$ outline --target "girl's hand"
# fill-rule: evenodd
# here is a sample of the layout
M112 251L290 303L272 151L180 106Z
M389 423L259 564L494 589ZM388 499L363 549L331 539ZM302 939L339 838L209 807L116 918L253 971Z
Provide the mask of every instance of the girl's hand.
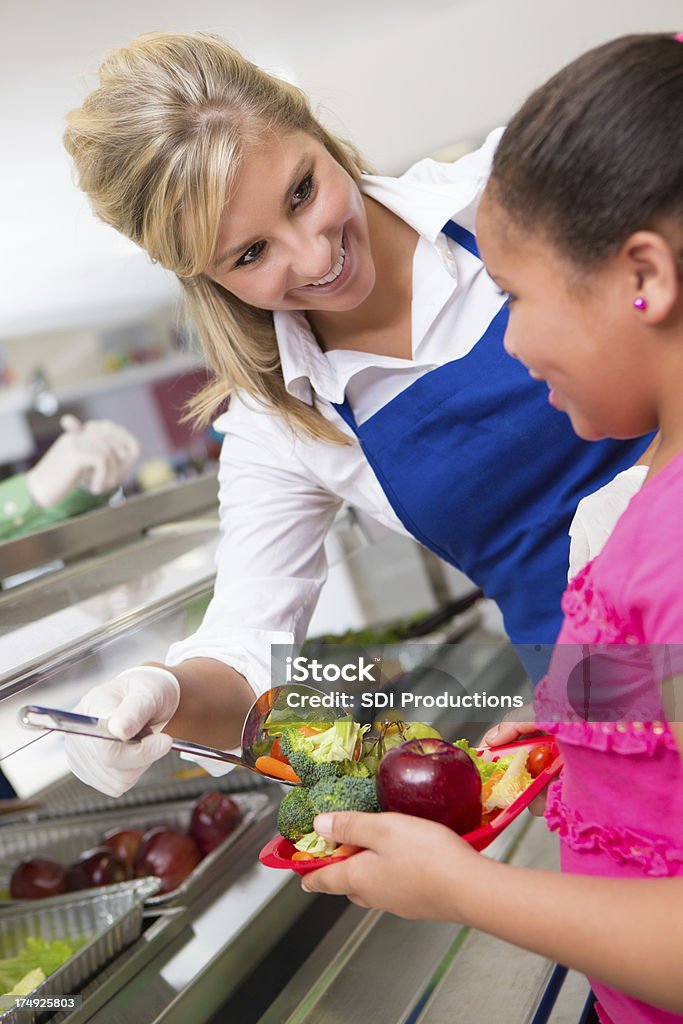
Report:
M487 731L482 738L481 744L493 747L509 744L523 738L528 735L533 735L540 732L535 721L515 721L505 720ZM544 816L547 796L547 786L529 804L528 810L535 816ZM532 705L527 705L519 711L533 712Z
M319 834L337 841L363 847L362 851L345 860L309 873L303 877L302 887L305 891L345 895L358 906L383 910L408 919L462 920L458 888L472 889L475 874L486 870L487 861L455 833L440 824L416 817L394 813L368 814L354 811L320 815L315 819L314 828Z
M481 745L493 747L509 744L525 737L539 732L538 726L535 721L531 720L533 715L533 709L531 705L526 705L520 709L520 713L526 712L530 720L522 721L517 721L506 719L487 731L482 738Z

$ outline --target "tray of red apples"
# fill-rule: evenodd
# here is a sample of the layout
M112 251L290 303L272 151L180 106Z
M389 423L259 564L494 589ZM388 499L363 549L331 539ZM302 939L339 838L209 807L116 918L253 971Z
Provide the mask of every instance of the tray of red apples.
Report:
M35 900L126 881L131 878L154 876L161 879L160 891L145 901L149 906L187 898L196 885L205 884L225 852L251 824L269 810L271 802L263 792L230 795L212 790L195 801L171 802L43 821L3 828L0 868L0 889L5 900Z
M563 762L554 738L542 734L497 747L472 748L465 740L452 743L441 738L435 729L421 723L399 723L391 727L393 743L382 745L371 775L376 789L376 810L404 813L436 821L458 833L477 850L483 850L521 813L561 770ZM298 842L278 834L261 850L260 859L264 865L304 874L359 852L358 848L341 845L323 855L310 853L311 844L308 835ZM360 733L361 751L368 748L369 739ZM353 809L345 806L330 809Z

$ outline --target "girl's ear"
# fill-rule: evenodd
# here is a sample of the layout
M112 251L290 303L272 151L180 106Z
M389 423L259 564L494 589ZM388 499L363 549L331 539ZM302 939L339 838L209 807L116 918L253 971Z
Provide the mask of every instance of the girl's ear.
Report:
M675 251L665 236L655 231L641 230L631 235L622 248L621 252L629 278L629 288L634 312L643 323L654 325L659 324L667 318L681 296L683 285Z

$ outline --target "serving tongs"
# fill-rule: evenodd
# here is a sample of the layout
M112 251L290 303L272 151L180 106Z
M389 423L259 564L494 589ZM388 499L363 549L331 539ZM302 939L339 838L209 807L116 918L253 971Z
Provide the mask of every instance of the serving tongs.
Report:
M320 698L325 695L315 688L297 685L286 685L268 690L253 703L245 719L241 736L241 754L235 754L213 747L189 741L173 738L171 748L180 752L224 762L253 771L261 777L286 785L299 785L300 783L285 779L261 770L256 765L257 758L270 750L268 727L280 729L286 725L299 725L321 720L323 714L326 721L339 717L339 711L327 708L322 712L321 705L311 706L310 697ZM106 719L39 705L26 705L19 710L19 718L22 724L31 728L75 734L124 743L137 743L152 731L148 728L129 740L121 740L110 732Z

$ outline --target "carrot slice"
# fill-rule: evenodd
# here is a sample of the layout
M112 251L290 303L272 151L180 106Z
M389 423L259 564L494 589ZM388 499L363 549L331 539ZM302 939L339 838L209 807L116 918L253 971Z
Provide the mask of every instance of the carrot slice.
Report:
M305 725L301 725L298 731L305 737L309 737L320 734L322 730L309 726Z
M333 858L344 856L349 856L355 853L361 849L361 847L345 843L339 845L329 856Z
M504 774L504 770L500 770L500 771L493 773L483 785L481 795L482 805L485 804L491 793L493 788L502 778Z
M257 770L264 773L289 782L300 783L300 779L288 763L286 764L270 756L263 755L256 759L255 766Z
M269 756L285 764L289 764L289 762L282 752L281 747L281 742L279 736L274 740Z
M296 850L292 855L291 858L292 861L302 861L313 860L317 859L315 855L309 852Z

